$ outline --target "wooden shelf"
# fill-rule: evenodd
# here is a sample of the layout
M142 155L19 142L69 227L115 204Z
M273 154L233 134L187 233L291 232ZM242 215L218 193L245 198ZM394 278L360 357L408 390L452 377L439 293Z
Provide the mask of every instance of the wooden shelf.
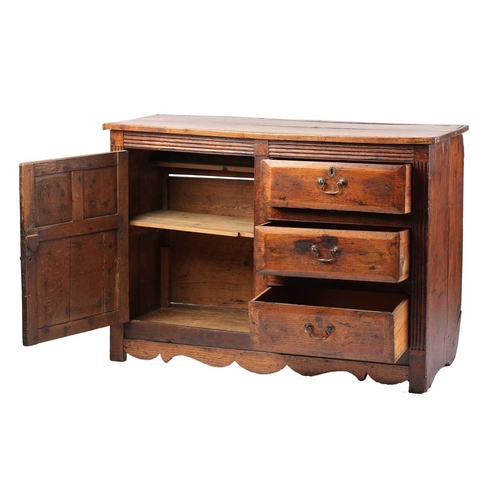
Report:
M175 304L171 304L170 307L158 309L140 317L136 320L141 321L196 328L244 333L249 333L249 327L248 310L235 308L195 305Z
M235 237L240 237L254 238L254 223L253 218L249 218L185 212L165 210L159 210L139 215L130 220L130 225L144 227L175 230L179 231L219 235Z
M247 176L253 176L254 168L246 166L225 164L198 163L174 161L157 161L152 161L152 165L175 170L187 170L218 172L226 175L239 174L247 174Z

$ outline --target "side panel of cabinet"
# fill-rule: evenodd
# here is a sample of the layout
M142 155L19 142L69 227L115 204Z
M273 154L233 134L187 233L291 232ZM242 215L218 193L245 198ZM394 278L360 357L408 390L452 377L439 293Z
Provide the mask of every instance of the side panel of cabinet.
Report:
M21 194L21 256L23 291L23 343L29 345L127 321L129 313L128 296L128 178L127 151L20 164Z

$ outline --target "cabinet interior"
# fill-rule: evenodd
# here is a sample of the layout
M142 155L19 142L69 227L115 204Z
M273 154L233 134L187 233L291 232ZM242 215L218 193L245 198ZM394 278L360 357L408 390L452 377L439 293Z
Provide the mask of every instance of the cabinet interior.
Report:
M129 150L129 216L130 220L129 243L129 267L130 319L164 324L248 333L248 303L253 297L253 169L253 157L242 157L185 153L172 153Z

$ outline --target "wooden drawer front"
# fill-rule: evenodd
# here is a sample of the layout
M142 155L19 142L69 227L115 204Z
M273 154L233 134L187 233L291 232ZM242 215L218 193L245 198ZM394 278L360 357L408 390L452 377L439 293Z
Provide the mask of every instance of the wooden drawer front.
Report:
M386 282L399 282L409 277L409 230L397 231L358 231L268 226L264 225L256 228L255 236L256 260L256 271L260 274L287 276Z
M409 301L407 297L397 294L390 294L283 287L274 287L267 290L250 302L249 309L251 343L254 349L285 354L294 354L388 363L396 362L408 346L408 329Z
M381 164L264 160L262 163L262 173L268 204L277 207L324 209L365 212L404 214L411 212L411 164L401 165Z

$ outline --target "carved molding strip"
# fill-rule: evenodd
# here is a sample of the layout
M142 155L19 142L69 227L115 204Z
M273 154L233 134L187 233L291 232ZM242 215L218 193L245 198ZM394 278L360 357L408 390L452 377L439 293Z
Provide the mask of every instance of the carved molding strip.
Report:
M425 242L426 242L427 208L427 192L428 162L415 162L412 169L412 200L420 200L420 204L415 204L412 209L414 224L412 232L411 255L412 295L410 319L411 317L410 334L410 349L424 352L426 346L425 337L426 323L426 277L427 269L426 256L427 250Z
M174 357L180 355L189 357L214 367L225 367L235 362L249 371L260 374L268 374L277 372L288 366L297 373L307 376L312 376L334 371L347 371L362 381L369 375L372 379L380 383L389 384L401 383L409 379L409 367L404 365L388 365L382 364L287 355L251 351L237 350L163 343L137 340L125 340L124 347L127 353L139 359L150 360L160 355L165 363L169 361Z
M414 158L413 146L385 146L387 145L346 144L311 142L276 141L269 141L269 156L278 158L301 159L328 160L374 161L380 161L412 163Z
M185 135L133 132L127 131L124 134L124 148L156 150L185 152L202 153L209 153L254 156L254 139L225 138Z

